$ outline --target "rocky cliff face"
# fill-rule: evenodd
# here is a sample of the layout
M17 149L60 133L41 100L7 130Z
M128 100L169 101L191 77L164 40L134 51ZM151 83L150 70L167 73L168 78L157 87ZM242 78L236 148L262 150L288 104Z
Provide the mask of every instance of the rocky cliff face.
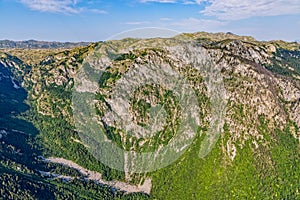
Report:
M145 40L127 39L120 41L111 41L63 51L58 50L38 52L28 50L26 56L18 50L2 53L0 61L2 65L12 70L16 78L28 92L28 101L35 116L33 122L40 131L39 141L45 148L45 154L75 161L84 167L103 173L104 178L124 181L133 184L141 184L146 180L152 179L152 189L149 197L171 199L175 197L179 199L219 198L242 199L249 197L277 199L295 199L299 197L300 149L300 46L296 43L287 43L280 41L260 42L250 37L241 37L229 34L215 34L198 33L180 35L170 39L149 39ZM76 117L84 114L74 103L74 88L77 93L94 92L93 107L95 117L90 121L85 117L80 118L80 124L97 123L103 132L103 136L124 151L112 155L124 161L118 167L103 163L103 155L97 153L97 148L91 147L97 139L88 132L82 133ZM180 126L185 120L197 128L184 138ZM163 170L147 164L150 159L168 163ZM137 152L155 152L144 160L139 160L138 153L130 155L130 151ZM181 138L177 144L171 145L175 156L166 157L161 155L174 155L163 147L173 143L174 138ZM172 80L183 80L180 90L172 85ZM185 177L198 177L185 183ZM182 99L187 96L192 97L184 104ZM190 140L186 146L179 142ZM159 171L146 170L152 167ZM129 134L131 130L139 135ZM193 93L186 92L189 87ZM158 133L153 136L151 130Z

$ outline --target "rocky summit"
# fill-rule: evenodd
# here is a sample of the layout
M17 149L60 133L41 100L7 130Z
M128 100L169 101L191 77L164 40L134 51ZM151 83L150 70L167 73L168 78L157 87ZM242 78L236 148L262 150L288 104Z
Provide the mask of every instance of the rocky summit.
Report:
M281 41L258 41L251 37L220 33L215 34L201 32L182 34L169 38L136 39L132 38L87 44L70 44L61 48L61 44L46 46L35 41L36 46L7 46L2 42L0 53L0 157L0 181L6 187L1 187L0 194L5 199L209 199L300 199L300 44Z

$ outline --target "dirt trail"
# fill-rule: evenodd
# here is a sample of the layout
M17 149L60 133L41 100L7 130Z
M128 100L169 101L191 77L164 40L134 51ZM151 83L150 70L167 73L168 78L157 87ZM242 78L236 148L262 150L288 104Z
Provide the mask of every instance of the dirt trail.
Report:
M50 158L43 160L46 162L50 162L60 164L76 169L82 174L86 176L88 180L92 180L98 183L108 185L115 188L126 192L127 193L131 193L140 192L148 194L150 194L151 190L151 179L146 179L143 184L144 185L132 185L124 182L118 181L106 181L102 179L102 175L100 173L86 169L77 164L72 161L61 158L56 158L50 157Z

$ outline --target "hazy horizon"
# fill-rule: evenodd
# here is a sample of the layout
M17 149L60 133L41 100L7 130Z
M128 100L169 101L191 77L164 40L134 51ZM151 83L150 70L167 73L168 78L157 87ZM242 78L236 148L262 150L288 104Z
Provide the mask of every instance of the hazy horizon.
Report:
M283 40L292 42L300 40L300 1L290 0L285 1L277 0L263 0L255 1L247 0L243 1L238 4L233 0L129 0L103 1L89 0L87 1L79 0L0 0L0 21L4 28L0 32L0 40L6 40L21 41L28 40L70 42L93 42L106 40L112 36L125 31L135 29L140 29L146 27L154 27L164 29L173 30L179 33L187 32L191 33L204 31L213 33L220 32L231 32L238 35L251 36L258 40Z

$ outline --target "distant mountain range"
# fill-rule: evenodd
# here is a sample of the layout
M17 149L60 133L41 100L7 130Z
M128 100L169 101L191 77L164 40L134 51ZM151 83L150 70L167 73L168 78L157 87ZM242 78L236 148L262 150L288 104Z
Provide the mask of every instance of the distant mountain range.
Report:
M89 42L54 42L38 41L34 40L22 41L1 40L0 41L0 48L21 48L40 49L45 49L64 48L70 48L82 46L86 46L90 44Z

